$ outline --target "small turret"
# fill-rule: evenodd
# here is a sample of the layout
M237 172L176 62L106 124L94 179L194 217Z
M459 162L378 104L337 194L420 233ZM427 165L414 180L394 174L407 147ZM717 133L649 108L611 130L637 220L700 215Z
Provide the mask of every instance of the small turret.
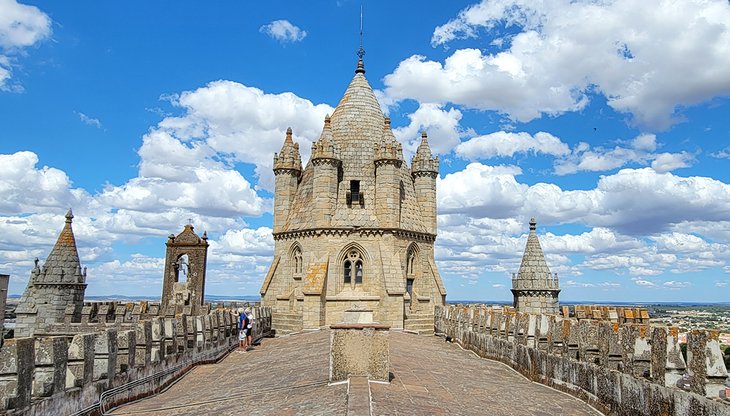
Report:
M412 173L414 177L419 174L423 174L435 177L438 177L439 165L438 155L432 159L432 154L427 138L427 134L424 130L422 133L422 140L412 160Z
M326 227L330 226L337 198L337 191L339 171L341 164L338 148L335 144L331 128L331 120L329 114L325 118L322 132L319 139L313 144L312 148L311 163L313 167L313 184L314 206L312 212L315 227Z
M553 275L548 268L536 231L536 218L531 218L529 224L529 233L524 253L518 273L513 275L512 281L513 305L519 312L553 314L558 313L559 303L558 295L560 291L557 274Z
M277 175L285 172L283 171L293 171L288 173L296 174L298 176L302 169L301 158L299 151L299 147L298 143L294 143L292 137L292 130L290 126L286 132L286 137L280 153L274 155L274 173Z
M312 144L311 160L314 162L323 159L332 159L339 160L338 150L336 149L331 129L331 120L329 115L326 115L325 117L323 130L318 140Z
M35 259L28 284L16 310L17 319L16 336L32 336L35 331L42 330L45 325L57 322L62 322L65 316L67 305L74 305L74 318L79 318L83 303L86 285L86 270L81 268L76 242L72 226L74 216L70 208L65 216L65 223L52 250L41 268L39 260Z
M391 161L398 164L399 168L403 160L402 145L396 140L391 128L390 117L385 116L383 136L380 142L375 145L375 155L374 159L377 166L379 161Z
M438 156L432 158L432 154L428 142L425 130L422 134L422 140L412 160L411 171L413 177L417 200L420 207L422 217L429 233L436 234L437 223L436 204L436 180L438 176L439 164Z
M297 190L298 184L302 169L301 158L299 151L299 145L293 142L292 135L292 130L289 126L287 129L284 143L280 152L274 155L273 171L275 175L274 218L274 232L278 232L282 230L287 219L292 202Z
M380 226L390 228L399 228L401 220L402 198L401 188L405 185L401 184L400 169L403 162L402 145L396 140L391 128L389 117L385 117L383 135L379 143L375 145L374 154L375 174L376 210Z

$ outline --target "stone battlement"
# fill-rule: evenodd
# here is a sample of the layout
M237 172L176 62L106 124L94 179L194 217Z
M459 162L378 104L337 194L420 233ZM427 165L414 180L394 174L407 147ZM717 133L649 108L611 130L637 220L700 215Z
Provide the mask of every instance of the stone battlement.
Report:
M175 317L148 316L135 322L126 322L123 327L116 320L126 315L127 304L119 304L112 308L112 303L86 304L83 309L96 310L96 315L89 313L89 317L95 316L98 320L106 318L105 322L63 323L68 328L92 328L95 332L79 333L57 336L39 336L7 340L0 350L0 410L12 415L79 414L100 414L108 407L154 393L173 381L195 365L218 360L238 344L238 313L233 309L216 309L205 315L190 316L182 314ZM253 338L268 336L271 330L271 309L264 307L253 307ZM107 314L110 309L116 310L113 315Z
M643 323L623 323L585 319L579 320L556 315L543 315L501 311L482 306L449 305L435 309L435 324L436 332L450 338L480 356L504 362L530 379L569 393L584 400L606 414L690 414L727 415L730 409L727 405L707 398L717 398L728 374L723 362L716 331L691 331L688 335L686 364L680 349L677 327L652 327ZM689 392L675 388L683 376L689 382Z

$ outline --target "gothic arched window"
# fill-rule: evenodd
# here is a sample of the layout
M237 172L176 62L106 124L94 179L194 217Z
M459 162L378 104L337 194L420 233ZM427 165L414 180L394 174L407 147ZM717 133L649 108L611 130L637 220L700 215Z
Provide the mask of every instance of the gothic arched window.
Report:
M356 250L351 250L347 255L343 264L343 283L353 288L363 283L363 261L360 253ZM354 273L354 279L352 278Z
M293 275L301 275L303 270L303 262L301 248L297 247L292 251L292 255Z
M182 283L187 282L189 271L189 258L187 254L183 254L183 255L179 257L176 266L176 282Z

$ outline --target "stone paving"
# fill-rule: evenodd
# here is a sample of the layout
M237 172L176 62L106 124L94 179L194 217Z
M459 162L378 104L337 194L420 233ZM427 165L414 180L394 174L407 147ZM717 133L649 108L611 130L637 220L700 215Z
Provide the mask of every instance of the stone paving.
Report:
M264 339L261 345L246 353L232 353L220 363L197 367L162 394L118 408L112 413L116 415L319 415L345 415L347 411L347 384L328 386L329 352L329 330L272 339ZM372 397L373 415L596 415L600 414L579 400L536 383L532 383L503 364L479 358L440 338L420 336L399 332L390 332L391 372L393 376L390 384L370 383Z

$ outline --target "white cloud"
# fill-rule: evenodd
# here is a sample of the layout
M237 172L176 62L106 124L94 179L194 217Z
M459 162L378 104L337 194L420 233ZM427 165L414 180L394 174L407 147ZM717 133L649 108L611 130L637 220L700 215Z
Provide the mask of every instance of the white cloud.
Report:
M588 143L582 142L575 146L568 156L555 161L555 173L559 175L573 174L582 171L603 171L612 170L626 165L630 163L644 164L656 157L652 152L656 149L656 137L652 134L641 134L629 142L629 147L617 146L611 149L600 147L592 149Z
M667 172L682 168L690 167L693 160L694 160L694 156L684 151L679 153L663 153L656 155L656 159L652 162L651 167L656 171L661 173L663 172Z
M645 280L641 279L636 279L638 280L634 280L635 284L646 287L652 287L656 286L656 284L650 281Z
M276 40L283 43L290 42L297 42L302 40L307 36L307 32L294 25L287 20L276 20L260 27L259 31L266 34Z
M541 153L556 156L564 156L570 153L569 147L558 138L548 133L542 132L538 132L534 136L524 132L516 133L501 131L489 134L472 138L456 146L455 153L464 158L472 160L497 157L511 157L518 153Z
M14 88L7 83L12 76L13 56L19 53L25 48L32 46L51 35L51 19L37 7L21 4L14 0L0 0L0 90L17 90L21 87Z
M724 148L712 153L711 156L717 158L721 158L730 159L730 146L728 146Z
M478 109L499 111L518 121L528 121L544 114L556 114L584 109L592 92L603 94L611 107L620 112L631 113L635 121L651 129L664 129L678 120L678 109L730 94L730 74L725 70L730 64L730 7L725 0L709 0L641 2L622 0L598 3L563 0L532 1L524 0L485 0L460 12L457 17L434 31L432 44L442 45L458 38L473 38L485 34L500 51L489 54L477 49L458 49L442 63L428 60L422 56L413 56L401 62L393 73L385 77L386 93L397 99L410 98L426 102L455 103ZM518 29L516 34L504 35L504 26Z
M87 116L86 114L79 112L77 113L79 117L82 122L88 125L98 128L102 128L102 125L99 119Z
M168 154L165 149L171 147L179 148L175 163L195 164L204 154L221 159L256 165L255 172L259 179L258 188L273 190L274 178L272 170L273 154L281 149L287 127L292 127L295 141L299 142L304 164L309 156L312 142L318 138L323 127L325 115L333 112L334 108L325 104L315 104L291 93L267 94L259 89L234 82L221 80L212 82L205 86L170 98L173 104L185 110L181 116L165 118L149 136L156 134L169 136L153 139L165 142L164 146L155 152L157 156L145 153L146 149L140 150L143 168L148 158L154 158L156 166L161 164L157 160L166 160ZM196 155L190 163L185 150L174 142L190 142ZM180 174L176 171L171 171L172 176Z
M434 154L445 154L450 152L454 147L460 143L460 137L471 132L463 130L459 123L463 115L459 110L452 108L447 111L437 104L422 103L416 111L408 115L410 121L409 125L393 129L394 136L404 145L405 156L414 154L421 140L421 132L426 131L428 135L429 146Z
M673 281L668 281L663 283L663 286L670 289L677 289L686 288L691 286L691 282Z

